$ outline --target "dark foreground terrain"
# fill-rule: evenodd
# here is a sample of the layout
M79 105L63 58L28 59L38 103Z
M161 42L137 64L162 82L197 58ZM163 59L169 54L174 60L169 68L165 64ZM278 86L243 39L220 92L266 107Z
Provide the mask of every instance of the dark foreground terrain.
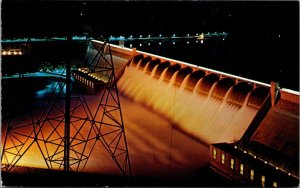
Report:
M154 178L146 177L137 177L125 178L121 176L99 174L83 173L76 173L74 172L66 173L62 171L58 171L34 168L24 167L19 167L13 172L2 172L2 182L4 186L22 186L26 187L39 186L43 187L60 186L66 186L70 187L74 186L79 187L94 187L92 186L102 187L106 186L111 187L121 186L140 187L154 187L158 186L163 187L213 187L235 186L233 183L223 178L219 175L215 173L207 166L205 166L198 171L194 177L191 177L184 180L175 180L171 178L167 179Z

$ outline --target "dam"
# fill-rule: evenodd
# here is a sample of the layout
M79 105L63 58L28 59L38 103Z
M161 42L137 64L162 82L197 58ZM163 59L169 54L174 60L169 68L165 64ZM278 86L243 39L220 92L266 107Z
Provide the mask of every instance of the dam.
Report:
M181 181L188 181L191 177L201 179L196 172L210 163L211 145L221 143L234 144L241 140L261 115L263 109L269 109L272 96L271 85L199 66L145 52L110 44L119 94L129 155L133 177L147 177ZM93 146L89 145L85 146L92 152L83 172L114 175L121 176L120 171L111 158L100 145ZM40 151L48 150L39 148L39 144L33 143L16 165L40 168L47 168ZM24 129L24 121L19 121L14 123L15 131L6 141L2 135L2 143L6 142L6 149L16 145L24 139L34 140L35 138L23 136L32 130ZM89 91L96 86L91 84L91 75L84 77L78 72L84 72L85 68L80 68L73 74L73 78ZM87 46L86 55L87 62L91 60L104 43L93 39ZM83 95L92 114L96 111L99 95L103 92L100 88L100 92ZM43 88L39 88L34 95L52 93L58 82L54 81ZM280 90L283 96L287 93L297 98L300 93L287 90ZM2 163L12 160L13 155L7 153L7 159L2 159ZM52 125L50 121L45 126L45 136ZM57 135L62 134L63 130L59 125L56 129ZM44 105L36 105L34 111L40 111ZM3 119L3 129L11 122ZM81 116L85 108L81 108L77 113ZM81 134L87 134L88 129L82 129ZM19 153L23 151L17 149Z

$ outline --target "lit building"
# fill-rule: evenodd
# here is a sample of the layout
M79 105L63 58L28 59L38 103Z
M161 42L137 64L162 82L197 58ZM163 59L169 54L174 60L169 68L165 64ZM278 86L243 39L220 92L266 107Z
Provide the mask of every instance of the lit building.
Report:
M278 100L271 105L272 101L270 97L268 100L254 119L240 141L233 144L224 143L212 144L210 148L210 165L212 169L233 181L237 184L247 186L278 187L297 186L299 183L299 143L299 94L285 90L281 90L278 94Z

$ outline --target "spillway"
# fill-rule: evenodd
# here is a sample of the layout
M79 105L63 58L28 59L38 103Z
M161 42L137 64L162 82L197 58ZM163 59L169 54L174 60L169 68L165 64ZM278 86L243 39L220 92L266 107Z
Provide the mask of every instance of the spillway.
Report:
M198 72L191 72L191 69L185 68L181 68L179 64L171 65L160 70L163 64L168 62L163 62L157 65L151 70L152 60L143 65L145 57L136 64L132 63L126 67L125 71L118 84L120 92L125 96L134 101L152 110L172 122L174 128L181 130L206 144L222 142L233 142L241 138L241 137L255 115L258 109L249 106L248 104L252 89L251 84L245 82L235 83L235 81L229 78L220 78L215 74L209 74L197 79L193 78L193 73L197 74Z
M191 176L200 168L209 162L209 144L223 142L232 143L240 139L264 103L269 94L269 86L265 84L241 78L216 71L194 66L186 63L130 49L118 47L112 45L113 55L123 115L133 176L152 177L184 178ZM85 169L85 171L109 174L120 174L119 170L101 145L96 145ZM32 166L46 168L37 145L33 144L17 165ZM92 112L94 112L99 99L99 95L87 95L85 97ZM90 44L87 49L87 60L91 60L97 51ZM20 135L17 139L25 139ZM57 132L63 132L62 128Z

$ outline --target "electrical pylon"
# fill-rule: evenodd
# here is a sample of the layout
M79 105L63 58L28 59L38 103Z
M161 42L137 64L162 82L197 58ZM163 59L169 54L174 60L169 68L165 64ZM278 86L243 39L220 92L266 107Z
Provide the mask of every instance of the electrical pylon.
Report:
M102 43L98 43L98 47L91 41L90 46L98 51L88 64L88 72L93 73L100 76L102 80L105 84L100 101L98 104L92 120L93 124L98 128L97 140L100 141L109 154L123 174L127 176L132 176L130 161L125 132L123 118L122 114L121 107L117 85L117 81L115 75L115 70L110 45L106 41Z
M27 151L34 145L36 145L45 162L46 168L51 169L57 169L67 171L84 171L90 157L98 142L102 144L124 176L131 176L131 170L122 114L118 91L116 81L113 62L110 45L105 41L97 50L95 56L88 62L86 66L90 73L95 73L104 78L103 82L103 88L100 95L100 101L95 110L91 111L90 106L83 95L71 95L71 74L77 70L71 70L71 61L67 59L66 63L65 74L60 75L59 80L56 84L53 91L52 96L46 106L40 111L35 111L29 112L20 118L9 121L6 127L5 136L1 157L2 165L2 170L10 172L26 154L28 155ZM93 47L93 41L88 44Z

